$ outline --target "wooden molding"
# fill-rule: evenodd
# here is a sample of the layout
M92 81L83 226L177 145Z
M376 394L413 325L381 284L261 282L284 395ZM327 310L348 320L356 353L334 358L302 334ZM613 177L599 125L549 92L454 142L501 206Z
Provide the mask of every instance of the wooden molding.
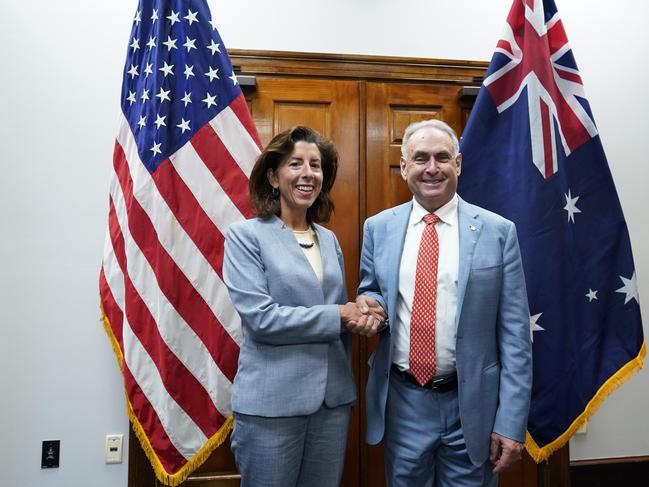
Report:
M207 474L191 475L187 478L186 482L190 483L191 482L220 481L227 480L241 480L241 475L236 472L227 472L229 473L211 474Z
M391 80L432 83L448 83L462 85L479 86L488 66L488 62L378 56L274 51L230 49L229 53L236 73L243 75L311 76L365 80Z
M636 463L649 462L649 455L645 455L641 456L635 456L619 457L607 458L595 459L579 460L571 461L570 464L571 467L577 467L599 465L626 464L632 463Z

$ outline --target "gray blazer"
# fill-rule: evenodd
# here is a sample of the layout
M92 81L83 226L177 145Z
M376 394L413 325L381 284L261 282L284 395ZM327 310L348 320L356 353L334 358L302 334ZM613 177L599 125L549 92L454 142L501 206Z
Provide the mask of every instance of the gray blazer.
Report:
M238 371L233 384L232 406L235 412L266 417L296 416L314 413L324 404L330 407L353 403L357 397L351 369L351 341L349 333L341 325L338 305L347 302L347 297L342 252L334 234L324 227L314 224L322 256L323 280L321 285L291 230L285 229L280 218L273 217L267 220L255 219L238 222L230 226L226 236L223 275L232 300L241 318L244 338L239 354Z
M521 258L514 223L460 199L458 209L459 239L459 259L456 346L456 365L459 383L459 411L468 453L474 465L482 464L488 458L491 431L523 443L525 437L532 382L532 356L527 298ZM395 323L399 268L412 202L380 212L365 223L361 261L361 280L358 293L373 296L385 307L390 323ZM386 403L393 345L389 327L381 335L379 345L369 361L370 369L366 397L367 441L371 444L379 443L384 436Z

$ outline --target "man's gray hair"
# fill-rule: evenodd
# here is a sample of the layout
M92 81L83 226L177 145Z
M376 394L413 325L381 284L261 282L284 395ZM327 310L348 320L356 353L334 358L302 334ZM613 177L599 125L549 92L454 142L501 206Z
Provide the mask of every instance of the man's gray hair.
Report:
M413 123L408 126L404 132L401 148L401 152L404 159L407 159L408 155L408 141L413 134L420 129L426 127L432 127L448 134L452 142L456 156L459 152L459 143L458 138L454 130L447 124L440 120L432 119Z

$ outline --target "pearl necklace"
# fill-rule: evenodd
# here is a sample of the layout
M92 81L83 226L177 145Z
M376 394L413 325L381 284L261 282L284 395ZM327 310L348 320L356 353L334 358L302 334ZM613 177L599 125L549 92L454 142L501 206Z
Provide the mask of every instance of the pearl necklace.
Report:
M298 236L299 235L311 234L313 230L309 227L305 230L292 230L300 247L304 249L309 249L313 247L315 243L315 242L311 241L307 241L303 242L299 241Z

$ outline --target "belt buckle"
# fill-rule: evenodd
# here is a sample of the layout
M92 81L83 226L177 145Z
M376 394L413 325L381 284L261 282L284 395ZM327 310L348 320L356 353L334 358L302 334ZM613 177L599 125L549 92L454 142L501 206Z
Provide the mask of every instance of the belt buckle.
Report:
M448 386L454 381L454 376L449 376L445 377L436 378L432 379L430 385L430 389L434 391L445 392L448 390Z
M430 388L434 391L436 391L442 388L446 384L447 380L447 378L443 377L439 378L435 378L431 380L431 383Z

